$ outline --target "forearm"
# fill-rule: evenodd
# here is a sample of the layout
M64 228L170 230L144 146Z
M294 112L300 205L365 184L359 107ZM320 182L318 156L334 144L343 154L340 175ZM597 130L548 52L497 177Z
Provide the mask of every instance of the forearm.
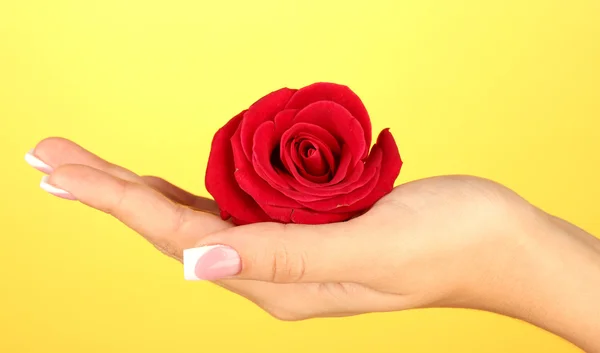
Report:
M514 249L518 254L505 263L507 275L497 280L486 295L489 299L483 308L523 320L554 333L572 342L588 352L600 352L600 241L584 231L564 221L551 216L544 215L528 227L526 234L521 235L524 240Z

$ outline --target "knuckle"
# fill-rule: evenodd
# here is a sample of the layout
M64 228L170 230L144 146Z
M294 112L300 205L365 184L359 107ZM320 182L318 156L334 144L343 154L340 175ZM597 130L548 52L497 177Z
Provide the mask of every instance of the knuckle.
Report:
M142 179L135 173L129 170L115 164L107 162L104 162L104 168L107 173L111 174L128 181L136 182Z
M189 213L190 209L184 206L178 204L174 204L174 208L173 223L171 229L171 234L175 234L183 232L184 227L187 223Z
M290 251L283 241L274 249L272 257L272 267L271 272L272 276L271 280L275 283L281 283L300 282L304 279L306 272L306 255L301 252Z
M111 215L116 216L123 207L131 193L132 192L133 184L120 179L115 179L117 184L118 191L116 191L114 198L109 202L105 208L105 212Z
M181 261L183 260L183 249L186 247L182 244L184 240L178 235L186 232L184 228L188 222L189 216L189 208L176 204L174 207L170 223L164 230L159 237L155 237L149 239L160 252L174 259Z
M174 242L170 241L167 239L160 239L152 241L153 246L163 254L179 261L183 261L183 252L182 248L177 246Z

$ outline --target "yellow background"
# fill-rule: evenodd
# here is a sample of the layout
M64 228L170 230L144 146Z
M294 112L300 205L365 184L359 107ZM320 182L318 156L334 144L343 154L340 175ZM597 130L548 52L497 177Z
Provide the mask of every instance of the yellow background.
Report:
M598 211L600 147L600 3L596 1L513 0L501 1L390 1L258 0L250 1L0 0L0 155L2 194L0 201L0 352L70 353L85 352L578 352L569 344L532 326L491 314L452 310L429 310L293 323L277 322L246 301L206 283L184 282L180 264L161 255L143 240L111 218L73 202L56 199L38 189L40 175L23 162L23 155L45 136L67 136L108 159L141 173L160 175L205 196L203 176L212 135L229 118L267 92L284 86L299 87L319 80L348 84L362 97L372 116L375 132L390 126L406 163L398 182L444 173L470 173L501 181L545 209L600 235Z

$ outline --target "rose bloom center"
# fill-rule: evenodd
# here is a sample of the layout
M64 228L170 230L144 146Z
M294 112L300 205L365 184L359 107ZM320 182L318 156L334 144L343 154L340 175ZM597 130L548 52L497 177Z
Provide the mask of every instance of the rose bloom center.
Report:
M325 183L329 181L333 178L339 156L323 141L314 136L304 133L300 133L285 140L282 140L273 152L271 159L272 165L276 168L279 173L298 176L314 183Z

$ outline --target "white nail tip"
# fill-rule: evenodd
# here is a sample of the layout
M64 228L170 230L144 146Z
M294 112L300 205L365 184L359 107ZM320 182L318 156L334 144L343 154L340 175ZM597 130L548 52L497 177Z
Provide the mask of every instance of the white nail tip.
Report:
M184 278L187 280L195 281L202 280L202 279L196 276L195 270L198 260L208 252L213 249L219 247L219 245L210 245L212 246L207 246L195 248L185 249L183 252Z
M51 171L52 169L51 167L33 155L32 151L29 151L25 156L25 161L32 167L40 170L47 171Z
M59 195L69 195L69 192L66 191L58 188L48 183L49 176L43 176L42 179L40 183L40 187L45 191L52 194Z

